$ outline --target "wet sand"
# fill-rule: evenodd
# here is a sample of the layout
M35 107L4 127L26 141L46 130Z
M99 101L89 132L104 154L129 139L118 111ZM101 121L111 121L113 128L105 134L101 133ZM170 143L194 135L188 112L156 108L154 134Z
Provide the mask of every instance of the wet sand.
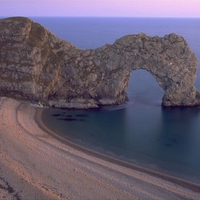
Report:
M200 186L155 172L117 160L102 155L88 150L61 138L55 138L57 136L45 127L39 119L40 111L36 112L36 108L32 107L27 103L5 98L1 98L0 103L0 195L0 199L32 200L61 199L123 199L181 199L200 199Z

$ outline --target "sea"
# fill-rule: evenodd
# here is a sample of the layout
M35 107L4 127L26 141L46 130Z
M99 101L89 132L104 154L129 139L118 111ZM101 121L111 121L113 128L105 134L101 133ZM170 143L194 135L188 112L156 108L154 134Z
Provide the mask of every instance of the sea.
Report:
M132 72L127 90L128 100L125 104L117 106L106 106L98 109L80 110L74 110L50 108L43 110L42 119L45 125L57 134L73 142L98 152L153 170L157 171L199 184L200 184L200 107L186 107L164 108L161 105L162 97L164 92L149 72L142 70L137 70ZM58 17L40 18L31 18L44 26L59 37L70 42L81 49L95 49L107 43L112 44L115 40L128 34L138 34L142 32L149 36L160 36L162 37L166 34L175 33L184 37L195 54L198 60L200 60L200 19L186 18L79 18L81 17L73 18ZM195 86L200 92L200 71L198 68Z

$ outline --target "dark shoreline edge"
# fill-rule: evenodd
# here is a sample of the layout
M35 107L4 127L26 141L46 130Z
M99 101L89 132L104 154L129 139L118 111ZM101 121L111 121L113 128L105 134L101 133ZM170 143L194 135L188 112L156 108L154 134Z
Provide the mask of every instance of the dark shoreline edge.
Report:
M42 121L42 109L40 108L35 108L36 112L35 113L34 119L40 129L41 129L52 137L61 142L71 147L89 155L103 160L114 164L140 172L145 173L152 176L163 179L163 180L171 182L180 186L191 190L195 192L200 192L200 185L196 183L195 183L179 178L169 175L153 170L131 163L103 154L99 152L97 152L70 141L57 134L48 128Z

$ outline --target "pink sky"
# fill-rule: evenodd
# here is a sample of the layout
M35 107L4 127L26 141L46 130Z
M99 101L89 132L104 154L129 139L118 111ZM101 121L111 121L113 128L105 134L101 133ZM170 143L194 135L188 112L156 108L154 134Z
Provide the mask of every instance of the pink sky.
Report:
M0 16L64 16L91 16L114 17L177 17L200 17L200 0L0 0Z

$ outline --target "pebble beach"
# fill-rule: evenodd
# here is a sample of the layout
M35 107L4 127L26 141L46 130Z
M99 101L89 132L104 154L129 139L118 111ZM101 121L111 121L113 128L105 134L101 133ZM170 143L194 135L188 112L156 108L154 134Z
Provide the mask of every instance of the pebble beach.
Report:
M107 157L83 149L59 138L53 136L57 134L51 132L48 128L43 126L40 116L41 109L33 106L28 103L2 97L0 100L0 190L0 199L4 200L38 200L61 199L66 200L97 199L122 199L149 199L192 199L196 200L200 199L200 186L181 180L154 172L143 169L138 166L132 167Z

